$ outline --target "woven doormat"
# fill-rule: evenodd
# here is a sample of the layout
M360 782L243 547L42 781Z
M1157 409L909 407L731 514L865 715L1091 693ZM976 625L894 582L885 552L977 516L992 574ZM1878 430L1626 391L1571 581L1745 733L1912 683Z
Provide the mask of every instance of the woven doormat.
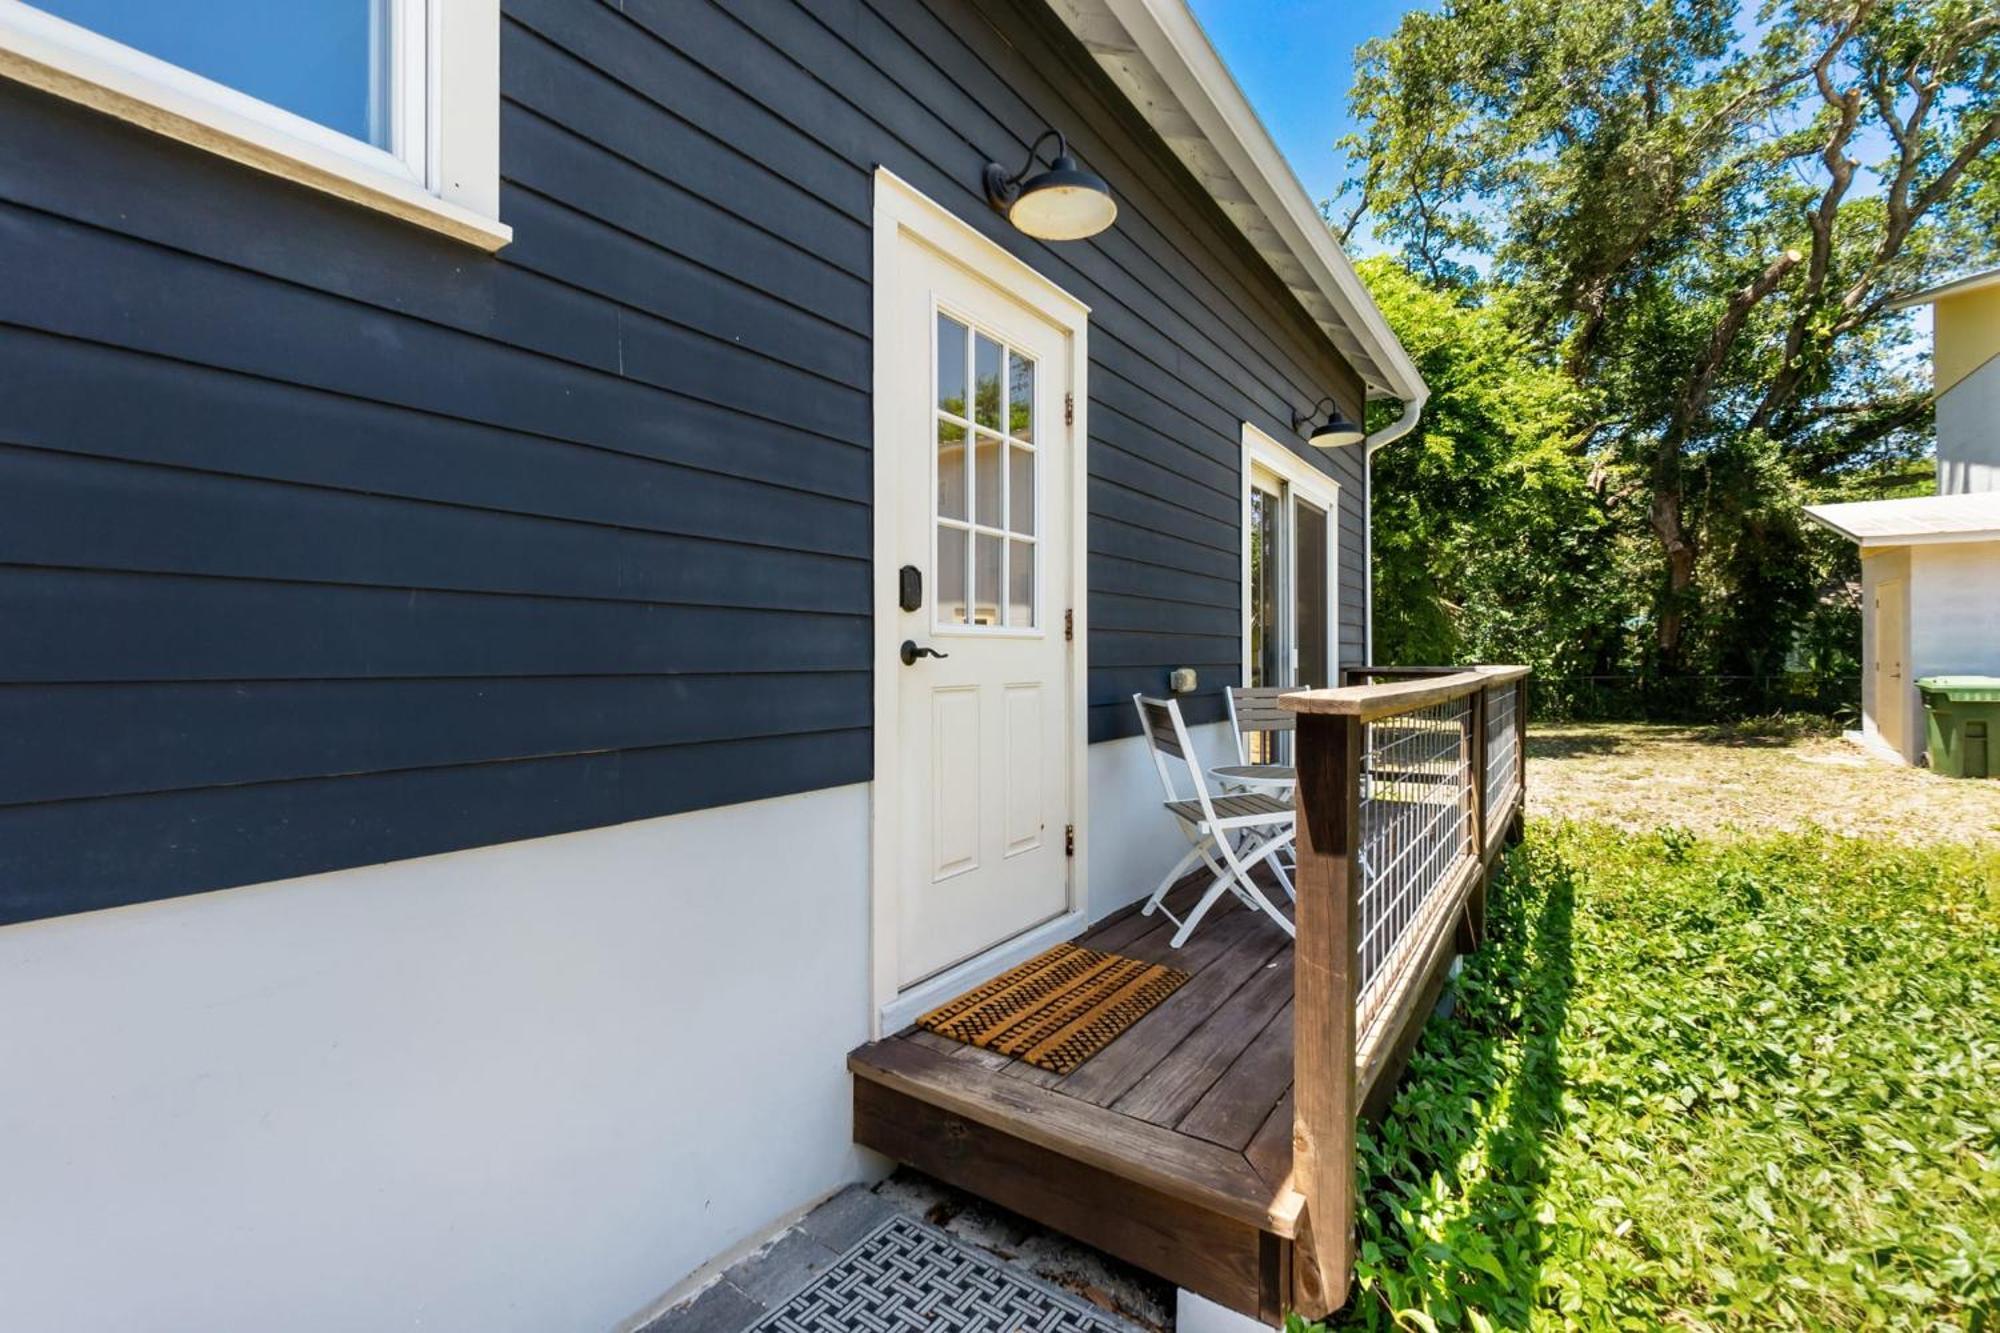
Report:
M919 1027L959 1041L1004 1053L1060 1074L1069 1073L1099 1051L1188 980L1188 974L1164 966L1063 943L918 1019Z

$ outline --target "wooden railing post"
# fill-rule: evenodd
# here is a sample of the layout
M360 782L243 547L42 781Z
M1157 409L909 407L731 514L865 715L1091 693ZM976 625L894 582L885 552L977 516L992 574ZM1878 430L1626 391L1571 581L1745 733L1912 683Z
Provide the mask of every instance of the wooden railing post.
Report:
M1294 1180L1305 1201L1295 1246L1293 1305L1307 1318L1319 1318L1344 1304L1352 1276L1356 1120L1356 1025L1359 976L1361 793L1364 725L1359 717L1301 713L1296 742L1297 886L1294 1017Z

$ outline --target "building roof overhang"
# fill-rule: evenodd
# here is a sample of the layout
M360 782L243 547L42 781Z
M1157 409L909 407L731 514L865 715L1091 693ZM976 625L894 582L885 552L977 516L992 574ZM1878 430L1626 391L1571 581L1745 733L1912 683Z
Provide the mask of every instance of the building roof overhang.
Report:
M1363 380L1369 397L1401 399L1411 420L1429 394L1424 381L1311 200L1183 0L1047 0L1052 8L1293 293Z
M1960 494L1812 505L1805 507L1806 515L1837 533L1865 547L2000 540L2000 492L1977 492Z
M1895 299L1886 307L1891 310L1900 310L1933 303L2000 284L2000 267L1986 271L1967 275L1939 285Z

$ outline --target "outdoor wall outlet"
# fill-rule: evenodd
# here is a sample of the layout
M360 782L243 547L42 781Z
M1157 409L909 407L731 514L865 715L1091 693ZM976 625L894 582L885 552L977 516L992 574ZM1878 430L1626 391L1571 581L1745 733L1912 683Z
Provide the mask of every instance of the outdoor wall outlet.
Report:
M1193 692L1197 688L1198 678L1194 668L1177 668L1170 672L1169 682L1171 692L1175 694L1184 694Z

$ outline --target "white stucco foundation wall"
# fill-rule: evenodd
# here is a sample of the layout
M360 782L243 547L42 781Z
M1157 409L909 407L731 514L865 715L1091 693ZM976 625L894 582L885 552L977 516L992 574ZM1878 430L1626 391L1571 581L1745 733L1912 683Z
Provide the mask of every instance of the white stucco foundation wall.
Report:
M7 928L0 947L0 1330L599 1330L619 1325L708 1258L871 1169L851 1143L845 1051L868 1036L867 787L854 787Z
M1130 737L1089 746L1089 918L1094 921L1152 892L1163 875L1187 852L1189 844L1173 817L1163 809L1164 794L1145 739ZM1215 765L1237 761L1228 723L1190 727L1190 735L1203 758L1203 773ZM1184 764L1175 776L1183 796L1190 791Z

